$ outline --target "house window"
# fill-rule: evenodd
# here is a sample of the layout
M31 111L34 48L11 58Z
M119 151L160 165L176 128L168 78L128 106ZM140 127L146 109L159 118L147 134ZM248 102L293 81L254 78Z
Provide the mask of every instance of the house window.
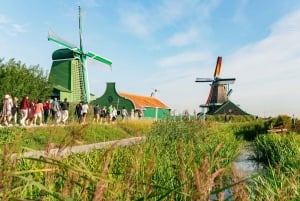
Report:
M112 96L108 96L108 102L111 103L112 103L113 99L113 97Z

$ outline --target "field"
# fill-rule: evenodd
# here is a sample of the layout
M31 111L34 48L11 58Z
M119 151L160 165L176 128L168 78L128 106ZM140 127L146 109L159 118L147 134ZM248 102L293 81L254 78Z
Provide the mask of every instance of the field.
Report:
M110 125L97 125L93 124L79 125L73 124L63 127L27 128L29 129L11 128L1 129L0 140L1 144L0 195L1 200L226 200L296 200L300 198L300 174L299 170L300 158L300 138L298 134L292 132L284 135L274 134L265 134L268 126L265 121L245 119L238 121L225 123L221 121L209 120L203 122L191 119L167 119L159 122L145 121L120 122ZM49 147L63 147L132 137L135 136L145 136L146 140L129 147L118 147L113 145L101 150L97 150L87 153L75 154L68 156L32 158L21 157L16 159L10 157L12 153L21 153L29 149L42 150L49 149ZM253 158L264 164L264 170L247 178L241 178L233 165L234 160L245 143L251 143L254 150Z

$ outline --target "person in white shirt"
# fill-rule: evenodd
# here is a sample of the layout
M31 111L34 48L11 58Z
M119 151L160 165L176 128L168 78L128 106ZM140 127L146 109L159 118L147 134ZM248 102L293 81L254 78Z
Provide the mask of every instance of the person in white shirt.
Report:
M85 123L86 119L86 118L88 111L89 108L88 103L85 102L82 106L81 112L82 118L82 122L80 123Z

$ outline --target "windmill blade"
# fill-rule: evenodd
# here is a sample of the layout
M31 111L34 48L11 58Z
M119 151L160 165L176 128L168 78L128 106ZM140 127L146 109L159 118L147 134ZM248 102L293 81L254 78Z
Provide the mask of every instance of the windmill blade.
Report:
M82 18L83 14L82 10L80 6L78 6L79 12L79 30L80 44L80 50L83 51L83 47L82 34Z
M96 63L100 63L99 62L103 64L105 64L103 65L107 67L105 68L109 68L111 70L112 61L109 60L105 58L95 54L95 53L89 51L89 52L86 53L87 58L91 58L97 61L100 61ZM95 63L94 61L93 63Z
M48 40L58 44L59 45L69 49L73 51L78 53L82 53L76 46L76 45L70 43L61 38L54 33L55 32L49 31L48 34Z
M89 57L86 57L87 66L91 67L102 68L108 70L112 70L110 65L108 65L104 63L100 62L97 60L93 59Z
M217 84L233 84L235 82L236 78L216 78L216 80L214 82Z
M231 89L227 92L227 96L230 96L232 92L232 89Z
M219 77L221 69L222 57L219 56L217 59L217 61L214 74L214 78L217 77Z
M208 78L196 78L195 82L212 82L213 80L214 79Z

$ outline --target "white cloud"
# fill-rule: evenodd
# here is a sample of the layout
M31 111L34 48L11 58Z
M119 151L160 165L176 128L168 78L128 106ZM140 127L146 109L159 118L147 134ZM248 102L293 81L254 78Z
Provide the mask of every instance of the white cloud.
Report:
M283 18L272 26L272 30L269 36L264 39L241 49L234 54L224 60L223 65L227 73L236 76L237 80L235 85L236 93L233 95L238 102L244 105L248 108L250 113L255 113L263 116L268 115L287 114L291 115L294 113L300 116L300 94L296 92L299 90L300 62L300 41L299 37L300 27L297 23L300 19L300 10ZM294 29L291 30L291 25Z
M244 110L249 113L261 116L275 116L279 114L284 114L300 116L300 99L299 88L300 66L300 24L296 25L300 20L300 10L283 18L273 25L270 34L264 39L248 45L241 48L233 54L223 57L223 61L221 73L221 77L236 77L237 79L234 85L230 86L233 90L231 100L240 106ZM210 53L197 51L195 52L187 52L169 57L161 58L157 63L160 67L164 67L148 81L158 84L157 88L160 89L159 97L177 111L182 111L187 109L191 112L195 109L199 111L199 105L205 102L209 89L209 85L195 83L195 77L210 77L213 73L216 58Z
M233 22L238 24L243 23L245 23L246 19L245 12L246 7L249 1L250 0L239 0L237 3L237 8L233 16Z
M152 33L161 31L161 29L172 29L174 33L174 31L182 29L182 26L186 26L188 24L198 26L204 22L212 14L214 9L220 4L220 0L203 1L195 0L179 1L169 0L165 0L157 4L155 3L146 3L147 7L136 3L129 6L128 4L120 6L119 11L120 17L123 24L124 24L128 31L140 37L148 36ZM183 33L179 33L173 37L174 42L181 40L181 43L184 43L183 38ZM197 35L195 30L191 29L189 34L193 34Z
M180 33L176 33L174 36L169 39L169 45L174 46L181 46L188 45L194 43L198 40L199 35L198 30L193 27L190 28L190 29L185 32Z
M26 31L25 26L26 25L15 24L13 24L11 25L14 31L19 33L24 32Z
M149 34L148 22L147 21L146 16L139 13L132 13L125 16L123 16L123 22L129 29L132 32L139 36L145 36Z
M211 16L211 13L212 15L214 9L219 6L219 5L221 1L222 0L209 0L211 1L206 1L202 2L202 0L200 4L200 9L201 13L199 13L202 17L206 18L210 16Z
M26 26L24 25L18 24L11 21L13 20L8 19L6 16L0 15L0 30L2 30L2 33L5 33L5 35L9 35L12 36L18 34L16 33L26 32Z
M9 21L5 16L1 15L0 16L0 24L7 24Z

